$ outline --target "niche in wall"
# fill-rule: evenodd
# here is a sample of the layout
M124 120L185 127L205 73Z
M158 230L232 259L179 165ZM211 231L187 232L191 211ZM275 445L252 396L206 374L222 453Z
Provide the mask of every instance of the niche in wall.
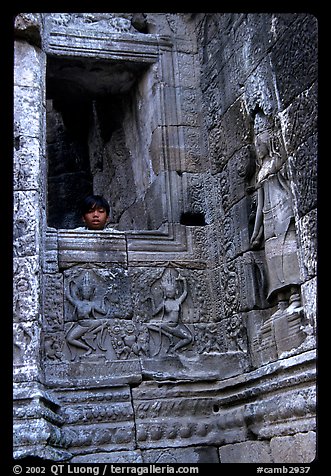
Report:
M57 56L49 55L47 61L46 85L47 109L48 205L48 226L56 228L71 229L82 225L78 206L81 199L89 193L102 194L109 201L111 208L111 221L119 230L156 229L162 224L163 218L162 213L155 214L145 203L153 197L154 206L159 210L158 203L162 198L157 190L150 152L153 129L153 115L146 92L150 86L151 68L149 64L132 61L120 61L103 59Z

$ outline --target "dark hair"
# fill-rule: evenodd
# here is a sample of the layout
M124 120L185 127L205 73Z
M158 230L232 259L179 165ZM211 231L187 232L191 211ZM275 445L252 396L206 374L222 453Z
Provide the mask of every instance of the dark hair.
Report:
M103 196L99 195L89 195L83 199L80 206L81 214L84 215L90 210L99 207L105 208L107 215L109 215L110 211L110 207L108 202L107 201Z

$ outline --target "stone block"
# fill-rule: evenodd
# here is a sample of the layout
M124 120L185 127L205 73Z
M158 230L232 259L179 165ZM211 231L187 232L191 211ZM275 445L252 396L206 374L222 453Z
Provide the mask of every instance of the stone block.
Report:
M267 395L264 390L263 397L245 405L245 420L250 434L254 434L257 439L268 439L278 436L282 437L290 434L307 432L316 430L315 420L313 416L316 410L316 391L314 377L315 369L306 367L304 374L299 368L293 368L291 375L292 383L295 379L298 385L295 389L294 384L286 390L282 389L282 385L286 385L287 376L283 374L278 383L270 381L265 383L270 385L277 391L272 395ZM291 358L293 363L293 358L300 362L300 357L296 356ZM289 365L290 359L285 364Z
M151 140L149 148L149 153L151 158L151 162L153 170L153 172L157 175L164 170L163 152L164 128L165 127L159 126L152 131Z
M260 331L262 327L264 322L270 317L270 310L252 310L247 313L245 317L246 318L246 322L248 341L248 345L251 358L252 365L256 368L268 362L273 361L277 359L277 352L275 344L270 335L268 342L268 346L265 342L264 348L261 348Z
M206 172L208 168L208 156L206 139L202 132L200 127L184 126L181 127L183 136L185 151L185 164L182 171L193 172L193 173Z
M14 70L14 84L17 86L28 87L42 89L44 84L44 78L43 73L46 67L45 56L44 52L38 48L34 47L30 43L22 41L15 41Z
M300 247L300 255L301 260L299 262L301 266L301 271L303 279L311 278L317 274L317 209L314 209L306 215L300 219L298 223L299 227Z
M244 314L239 313L231 316L231 317L222 319L219 324L220 329L220 333L223 337L223 345L228 353L240 353L241 355L243 365L246 360L248 360L247 353L248 349L247 344L247 335L245 318Z
M218 453L216 447L196 447L188 448L182 447L184 448L173 448L146 450L142 452L143 463L171 464L182 463L186 464L215 463L219 463Z
M205 187L205 174L192 174L184 172L182 176L182 181L185 194L183 198L183 204L181 208L184 213L199 214L204 217L207 209L206 202L207 195Z
M315 135L318 130L318 113L317 84L315 81L308 89L303 91L296 97L293 100L285 110L280 113L283 135L287 151L289 155L294 154L300 145L308 140L310 136Z
M134 451L135 450L128 451L122 450L124 451L99 452L82 455L78 455L70 459L70 463L77 464L90 464L88 463L97 464L125 464L129 463L138 464L143 463L143 461L140 450Z
M237 256L249 251L251 247L250 242L251 225L250 221L251 201L249 197L245 197L233 205L224 216L223 223L223 230L222 243L224 248L224 252L227 258L234 258ZM228 200L228 198L223 186L223 204ZM224 183L228 183L230 177L224 176L223 179Z
M14 151L13 174L13 186L15 191L24 191L35 190L37 191L40 185L40 169L42 168L41 164L43 159L42 152L42 147L39 139L33 137L23 136L18 136L14 138Z
M301 344L305 342L307 335L303 325L304 321L302 313L293 313L289 315L285 313L273 313L268 310L262 319L262 314L255 311L252 311L247 314L247 320L249 343L253 360L256 366L260 363L268 363L288 354L288 352L294 353L297 348L299 353Z
M46 234L45 241L44 240L45 246L43 256L43 269L45 273L56 273L59 271L58 258L58 237L57 230L53 228L48 227L45 234Z
M202 116L203 118L202 109L202 95L200 89L196 88L193 89L188 87L183 87L181 86L176 89L180 103L179 115L178 120L180 124L187 126L198 127L202 125Z
M260 107L267 114L277 111L277 93L272 70L269 58L267 57L261 61L261 62L257 67L248 77L245 83L245 100L249 111L253 112L256 107Z
M63 287L63 275L59 273L57 274L45 274L43 283L44 291L43 324L43 328L46 332L63 330L64 326L64 313L63 304L64 300Z
M182 87L194 89L198 86L199 82L199 78L197 73L198 69L198 65L196 55L189 54L183 53L177 53L177 63L174 69L179 68L177 70L178 78L178 82Z
M169 223L165 223L159 230L135 231L126 233L127 240L128 262L129 267L144 266L149 266L158 262L160 266L165 266L171 262L184 268L193 267L193 269L204 269L206 266L204 258L199 255L199 245L195 249L195 244L193 240L194 227L187 226Z
M68 55L69 51L71 56L101 58L105 58L111 60L138 61L146 63L151 63L157 60L159 51L158 47L160 43L168 46L169 42L164 38L159 38L152 35L145 35L138 32L135 34L129 33L121 28L112 29L111 25L106 28L106 36L105 33L105 22L101 23L97 22L93 27L94 22L86 21L82 18L69 19L69 24L66 19L61 26L62 18L58 24L58 19L52 18L48 16L45 23L44 48L48 54L54 53ZM118 22L127 21L126 19L120 18ZM109 41L109 31L111 35L111 41Z
M246 109L241 99L237 99L221 117L219 122L210 133L209 142L211 161L218 164L218 170L221 170L233 154L245 146L249 144L250 134L247 113Z
M233 259L226 259L222 264L220 268L220 276L225 316L228 317L239 312L246 311L252 308L265 308L269 306L266 300L266 276L264 256L263 252L247 252ZM228 246L225 251L226 255L230 258L235 254L235 244L228 241Z
M26 370L30 368L26 376L29 380L40 367L39 359L40 347L40 328L34 321L30 321L28 322L20 322L18 323L14 322L13 327L13 353L14 373L17 378L19 376L20 370L19 366L24 365Z
M278 92L282 105L283 110L299 94L306 89L308 89L317 78L318 70L317 52L318 48L317 41L317 19L314 15L299 14L291 25L284 33L283 37L276 42L271 52L271 59L275 76L283 78L278 83ZM286 49L286 55L283 54Z
M291 180L291 184L296 207L297 215L301 218L313 209L317 207L317 152L318 148L316 135L312 135L307 141L301 144L289 161L289 168Z
M32 191L22 191L14 192L14 222L13 239L14 257L23 258L29 256L33 256L37 254L39 250L40 232L39 228L40 224L40 197L38 191Z
M123 233L115 231L109 231L105 230L99 232L86 230L58 230L58 247L59 251L58 258L60 268L66 268L73 265L82 264L87 262L92 263L100 263L115 264L125 266L127 258L126 251L126 241Z
M273 461L271 455L269 444L268 442L260 441L245 441L247 442L238 443L222 446L219 450L221 463L272 463Z
M300 433L290 436L275 437L271 439L270 444L272 459L274 463L281 463L296 464L309 463L313 462L316 456L316 435L314 431L309 431L306 433Z
M193 356L166 356L161 359L154 358L141 360L142 372L144 377L156 379L160 381L165 380L186 380L190 381L209 380L219 380L232 377L241 373L243 370L248 368L248 363L247 354L241 351L230 351L223 353L201 354L197 357Z
M151 267L134 267L130 268L129 273L132 284L132 291L134 304L134 315L137 316L147 324L152 322L156 325L162 321L161 316L167 316L167 304L176 301L179 306L178 323L181 325L187 325L202 322L211 322L210 308L213 302L213 298L210 283L210 272L202 269L189 270L171 267L166 267L162 266L155 269ZM167 278L176 288L176 294L175 298L165 297L164 293L167 286ZM177 300L182 296L182 302Z
M316 277L303 284L301 288L302 294L302 303L305 310L305 314L309 325L313 328L313 333L316 334L317 318L317 279Z
M15 37L22 38L29 43L36 44L39 48L41 45L41 33L43 29L41 13L21 13L16 15L15 16L14 26L15 32Z
M140 383L142 378L141 373L141 368L139 360L116 360L108 361L101 358L93 358L86 362L58 362L46 361L44 366L45 376L45 381L50 388L58 388L63 386L68 388L83 387L81 388L89 387L111 385L120 385L129 383L134 384Z
M292 13L274 13L268 17L268 24L270 25L268 30L269 44L272 44L280 38L285 34L288 28L291 28L292 23L296 19L299 14L290 12Z
M14 133L15 137L22 136L28 136L36 138L40 138L41 132L44 126L44 111L42 106L43 102L43 92L38 88L19 86L14 86Z
M129 386L117 383L113 386L108 386L105 380L103 385L95 380L98 385L93 385L89 388L86 384L78 383L69 388L65 385L59 388L55 393L66 419L66 431L70 440L70 451L74 457L86 456L81 462L96 462L96 459L90 461L90 454L102 453L101 462L106 458L108 452L124 451L123 455L129 455L135 459L139 455L135 451L134 419ZM109 376L113 369L108 367ZM114 459L118 457L115 452Z

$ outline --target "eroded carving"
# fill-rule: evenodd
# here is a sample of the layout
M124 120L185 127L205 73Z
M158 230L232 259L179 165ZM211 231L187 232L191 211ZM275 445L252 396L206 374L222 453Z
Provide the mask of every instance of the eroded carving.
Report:
M264 248L268 283L267 298L269 302L277 304L277 309L271 317L264 322L257 336L256 346L269 349L271 354L275 353L274 359L282 353L300 345L305 340L305 335L301 328L301 318L304 310L301 305L300 284L300 274L292 197L287 170L286 158L280 137L271 120L260 111L255 116L254 124L255 144L257 160L256 185L257 193L257 207L253 231L251 239L252 248L257 249L262 244Z
M109 270L105 269L75 269L77 270L65 272L68 276L65 282L65 339L66 345L64 351L65 355L73 361L86 357L93 353L97 357L103 357L107 359L116 359L117 354L123 355L124 351L116 352L112 344L116 336L116 328L117 320L123 320L132 317L132 306L128 280L124 271L120 269ZM125 325L121 328L125 333L129 332L129 327ZM123 344L131 343L130 339L126 337L126 342L121 338Z
M13 360L14 364L23 364L26 357L27 351L32 341L34 336L33 329L28 327L27 325L22 323L18 323L18 324L14 326L13 335Z
M63 345L64 343L62 338L62 334L54 334L47 336L44 341L44 346L45 356L49 359L54 361L58 361L62 360L62 353Z
M230 349L228 350L247 352L247 339L246 330L243 322L241 316L237 314L231 317L228 323L227 327L227 331L230 342Z
M132 33L137 31L131 24L130 19L122 17L121 15L110 13L75 13L77 14L69 13L53 13L51 16L51 20L54 25L59 26L71 27L75 28L80 27L86 29L101 30L117 32L128 32Z
M253 248L258 248L263 242L265 251L268 276L268 299L275 299L281 312L286 310L287 314L301 311L300 290L299 292L300 278L296 236L294 224L294 215L291 192L288 177L284 154L281 149L281 145L267 117L261 113L257 113L254 121L255 143L258 169L256 176L257 200L257 210L251 242Z
M153 317L159 317L159 319L151 322L146 325L151 332L151 341L155 341L155 348L151 355L159 355L162 350L169 354L173 354L180 349L188 346L192 342L193 337L188 326L180 322L181 307L187 296L187 281L175 270L169 268L164 271L161 279L160 284L163 293L163 297L159 305L154 308Z
M105 295L103 301L99 302L95 297L95 288L90 281L89 274L85 273L82 284L79 288L72 279L69 281L68 288L66 292L66 299L74 306L73 319L77 322L72 322L66 335L66 340L71 353L72 361L76 358L77 354L72 347L86 350L83 356L87 356L96 348L94 344L95 339L100 350L106 350L102 345L102 341L105 328L105 322L96 318L107 315L108 312L106 307L107 295Z

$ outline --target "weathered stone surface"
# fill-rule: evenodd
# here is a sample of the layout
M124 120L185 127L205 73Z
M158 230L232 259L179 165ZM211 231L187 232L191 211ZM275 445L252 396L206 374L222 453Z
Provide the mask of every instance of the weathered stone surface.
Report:
M293 186L293 193L297 203L297 212L300 218L308 213L317 206L317 136L313 135L307 139L307 141L301 144L289 162L290 168L290 172L292 176Z
M118 385L129 383L133 384L138 383L142 380L140 364L138 360L129 360L125 361L119 360L105 361L100 358L95 358L88 363L54 362L47 362L45 365L45 380L47 385L54 388L64 386L74 387L79 386L83 387L87 386Z
M272 438L270 442L271 455L275 463L292 463L290 464L310 463L315 460L316 453L315 449L316 443L316 434L312 431L305 433L298 433L292 436L276 437Z
M14 138L15 147L14 152L13 187L15 191L21 190L19 191L37 190L40 184L40 177L39 173L42 168L41 164L43 159L42 148L39 140L33 137L23 136L18 136Z
M254 441L245 442L222 446L219 451L220 453L220 459L221 463L269 463L273 462L271 457L271 453L268 442L260 441L262 442Z
M14 257L20 258L38 255L40 238L39 233L40 209L40 198L38 192L29 190L31 191L19 191L14 193L14 239L13 243L14 251Z
M245 353L238 351L231 351L225 354L217 353L209 355L201 355L197 358L173 357L163 357L162 360L152 359L142 359L142 373L145 378L153 378L159 380L166 380L173 379L194 381L203 380L211 380L227 378L238 374L248 367ZM206 345L205 350L208 350ZM212 343L207 344L212 345Z
M99 383L95 382L89 387L81 383L70 389L63 387L55 393L62 407L63 415L67 423L66 428L67 434L70 439L70 450L72 455L79 458L83 455L89 455L98 452L103 453L113 451L128 451L128 455L134 455L135 444L134 439L134 418L129 387L118 384L109 387L106 382ZM86 462L91 456L85 456L81 462ZM93 462L97 462L94 457Z
M116 232L104 230L98 234L83 230L63 230L58 233L58 255L59 265L63 268L69 267L76 264L93 263L115 263L126 266L126 240L123 234Z
M39 264L36 256L29 256L25 258L15 258L13 268L14 273L13 280L14 298L13 302L14 322L23 322L33 320L38 320L39 316L39 307L40 285L38 274L38 268Z
M302 13L20 13L16 18L14 93L14 401L15 459L36 455L47 460L79 463L162 464L310 462L315 454L316 377L317 169L317 26L315 17ZM97 231L84 229L77 202L89 193L102 194L110 204L110 228Z
M50 394L39 382L28 382L15 383L14 390L13 437L14 458L23 458L29 456L37 456L45 459L57 461L66 460L71 457L71 453L66 450L70 443L65 430L61 428L64 422L62 410L58 401L55 396ZM56 448L52 447L53 443Z
M317 279L316 277L311 280L306 282L302 287L302 293L303 303L306 310L305 313L308 322L308 326L312 326L314 334L316 332L317 320Z
M301 262L302 266L302 273L304 277L311 277L316 275L317 257L317 210L315 209L305 215L301 220L300 218L298 225L301 236L302 248L301 254L302 260Z
M15 34L16 36L40 46L41 42L42 20L40 13L21 13L16 15L14 24Z
M222 170L224 166L233 154L241 148L249 143L248 117L245 107L242 101L239 98L224 114L211 132L213 134L210 149L211 157L214 163L218 165L218 171Z
M280 113L280 117L283 125L282 129L287 150L289 154L293 154L301 144L317 133L318 118L317 99L317 85L315 81L312 86L305 90L295 98L285 110Z
M14 132L15 136L26 135L37 138L40 137L40 132L43 128L43 110L41 110L40 105L43 100L43 92L38 88L28 88L19 85L14 87L15 106L14 113Z
M283 107L288 105L295 97L310 86L316 78L317 72L317 18L312 15L300 14L296 19L281 40L275 44L271 54L274 67L275 74L278 75L283 71L282 80L278 86L280 96ZM287 54L284 59L283 51L285 41L286 41Z
M137 464L144 463L140 451L135 451L112 451L108 453L103 452L99 452L80 456L76 456L71 459L70 463L86 464L89 463L97 464L106 463L125 464L130 463Z
M146 463L168 464L175 463L185 463L189 464L198 463L219 463L219 459L217 453L216 448L210 447L194 447L190 448L175 448L159 449L142 451L143 462Z

